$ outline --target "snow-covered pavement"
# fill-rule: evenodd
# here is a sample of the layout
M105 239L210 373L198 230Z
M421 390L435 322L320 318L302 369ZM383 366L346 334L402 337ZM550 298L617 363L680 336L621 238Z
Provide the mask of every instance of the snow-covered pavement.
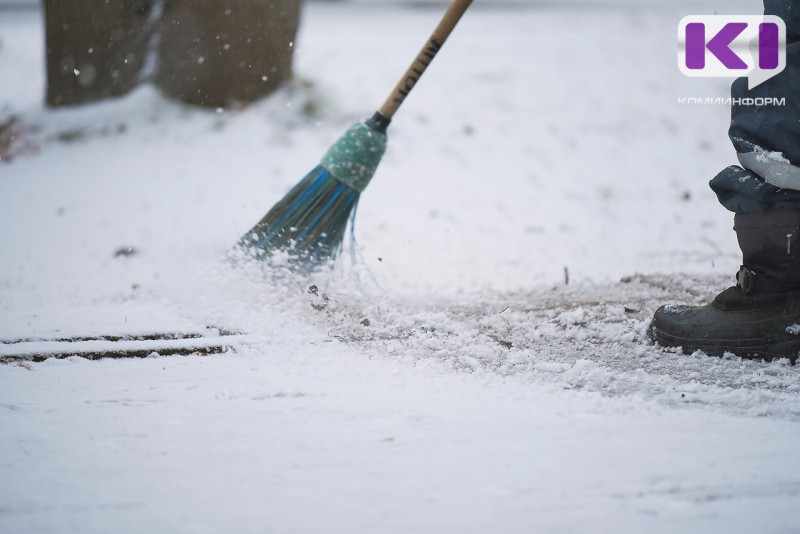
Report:
M398 358L360 353L343 344L310 342L222 357L162 358L120 361L52 360L27 369L8 367L0 376L3 487L0 519L4 532L498 532L792 532L797 526L798 483L795 455L797 421L731 415L697 406L667 406L637 397L608 398L600 394L531 384L527 380L484 373L462 373L431 359Z
M682 16L697 12L758 12L758 1L682 5L565 7L483 6L477 1L391 127L389 152L360 204L357 229L359 264L343 257L335 272L307 280L266 278L257 266L233 267L222 258L232 243L311 167L345 128L377 107L438 17L442 7L309 2L296 47L298 83L238 112L199 111L165 101L148 85L117 101L55 112L42 108L44 82L41 17L36 11L0 12L0 123L13 122L19 135L0 168L0 340L220 330L248 334L237 350L219 355L90 361L78 358L0 364L0 532L800 532L800 370L784 361L767 363L678 354L653 347L643 334L654 309L664 301L703 302L728 283L739 262L730 215L717 205L705 182L734 159L726 137L727 108L679 106L678 98L726 96L727 81L683 78L675 65L675 29ZM130 257L114 252L134 246Z

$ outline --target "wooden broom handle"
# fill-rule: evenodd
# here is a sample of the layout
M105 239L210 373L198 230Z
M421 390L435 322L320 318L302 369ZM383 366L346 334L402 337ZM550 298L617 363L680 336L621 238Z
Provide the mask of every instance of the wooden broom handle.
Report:
M391 119L429 65L473 0L454 0L449 7L429 39L379 110L380 114L387 119Z

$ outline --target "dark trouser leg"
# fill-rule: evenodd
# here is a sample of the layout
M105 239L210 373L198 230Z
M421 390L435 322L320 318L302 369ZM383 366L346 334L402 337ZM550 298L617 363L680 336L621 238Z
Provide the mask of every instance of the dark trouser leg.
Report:
M746 78L739 78L732 84L731 95L733 99L750 98L786 99L784 106L732 106L729 135L742 166L729 166L711 180L710 185L724 207L736 213L750 213L775 209L800 209L800 4L794 1L780 0L765 0L765 14L781 16L787 26L787 65L783 72L749 91Z

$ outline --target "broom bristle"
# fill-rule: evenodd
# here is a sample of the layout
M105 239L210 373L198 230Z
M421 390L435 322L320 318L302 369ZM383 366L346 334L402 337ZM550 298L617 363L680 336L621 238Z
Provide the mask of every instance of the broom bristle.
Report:
M369 121L352 125L342 137L327 151L320 163L288 193L246 234L238 241L238 248L248 256L261 260L270 260L276 251L285 251L288 255L289 266L302 271L314 270L334 259L341 250L343 238L349 219L353 220L360 195L371 179L386 149L386 138L385 131L389 121L377 113Z
M313 268L324 264L335 257L341 249L345 230L361 193L334 177L325 167L317 166L278 202L270 210L250 231L239 240L238 245L250 256L260 260L267 259L276 251L286 251L305 268Z

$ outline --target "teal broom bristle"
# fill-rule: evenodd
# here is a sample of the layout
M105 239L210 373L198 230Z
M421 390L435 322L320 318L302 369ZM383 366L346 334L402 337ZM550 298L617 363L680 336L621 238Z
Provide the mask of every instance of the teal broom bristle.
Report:
M326 153L321 163L308 174L276 204L268 212L252 229L239 240L238 246L246 255L259 260L269 260L275 251L284 251L289 254L290 266L305 270L312 270L335 258L341 250L344 234L349 220L354 223L356 209L360 195L371 179L386 148L386 137L384 132L376 130L368 123L359 123L352 126Z
M239 245L251 256L260 260L266 259L273 251L284 250L303 263L312 266L325 263L329 258L335 258L342 247L343 238L348 220L354 217L360 193L338 179L322 166L317 166L291 190L239 241Z

